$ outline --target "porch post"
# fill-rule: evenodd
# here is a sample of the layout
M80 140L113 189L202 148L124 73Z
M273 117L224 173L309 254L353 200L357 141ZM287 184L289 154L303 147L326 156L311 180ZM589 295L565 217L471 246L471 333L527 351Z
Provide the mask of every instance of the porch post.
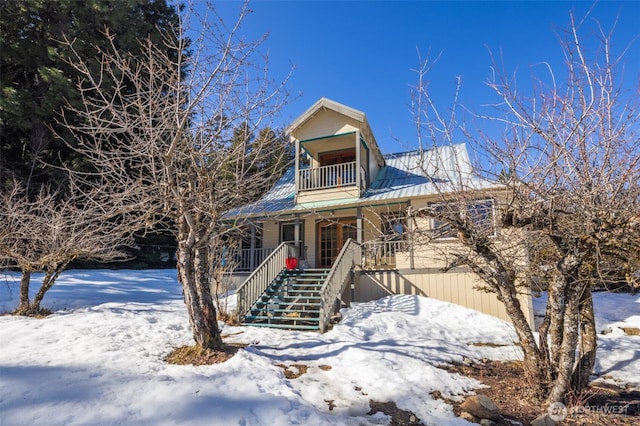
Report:
M409 245L409 251L410 269L415 269L414 260L414 221L411 214L412 210L411 202L410 199L407 203L406 214L407 220L406 218L406 223L408 235L407 242Z
M296 251L296 256L299 260L300 259L302 255L300 245L301 245L300 226L300 215L296 213L295 217L294 228L294 236Z
M362 207L358 205L357 210L357 219L356 223L357 231L357 241L360 245L363 241L363 226Z
M255 270L256 248L256 228L254 223L250 223L250 242L249 265L249 270L251 271Z
M360 137L360 131L356 130L355 134L356 164L356 170L355 174L358 191L359 194L362 194L363 189L361 185L361 160Z
M300 166L300 141L297 139L295 139L295 194L296 198L299 192L300 184L299 180Z

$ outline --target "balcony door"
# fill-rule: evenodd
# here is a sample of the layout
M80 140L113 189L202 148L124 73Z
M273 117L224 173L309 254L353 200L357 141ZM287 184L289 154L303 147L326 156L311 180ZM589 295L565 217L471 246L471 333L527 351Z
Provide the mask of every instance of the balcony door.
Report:
M356 161L356 153L355 149L351 148L344 150L336 151L325 153L319 155L319 160L320 166L326 166L346 163Z
M333 221L325 221L318 223L317 235L318 247L318 260L317 264L322 268L327 268L331 267L343 246L346 241L350 238L357 240L357 232L356 219L342 219Z

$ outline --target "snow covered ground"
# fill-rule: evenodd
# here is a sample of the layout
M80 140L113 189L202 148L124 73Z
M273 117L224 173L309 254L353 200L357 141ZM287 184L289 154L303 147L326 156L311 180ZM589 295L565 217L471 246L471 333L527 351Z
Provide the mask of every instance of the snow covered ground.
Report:
M65 272L43 301L55 314L43 319L0 316L0 425L114 425L118 424L181 425L351 425L388 424L389 418L381 413L367 416L370 401L395 401L400 408L412 411L427 424L442 425L469 424L453 415L451 406L430 396L435 389L448 398L461 398L481 385L477 381L437 368L442 364L466 359L515 359L521 356L510 324L472 310L426 298L411 296L394 296L344 309L342 322L324 334L223 326L226 341L249 344L224 364L197 367L169 365L162 360L172 348L193 343L175 270L119 271L70 271ZM625 335L619 327L640 326L640 296L597 293L595 299L598 329L612 331L600 337L596 372L606 380L640 387L640 337ZM18 292L18 274L0 274L0 313L16 308ZM307 365L308 371L296 379L286 379L281 365ZM491 346L478 346L471 343L495 343ZM33 275L34 284L41 277Z

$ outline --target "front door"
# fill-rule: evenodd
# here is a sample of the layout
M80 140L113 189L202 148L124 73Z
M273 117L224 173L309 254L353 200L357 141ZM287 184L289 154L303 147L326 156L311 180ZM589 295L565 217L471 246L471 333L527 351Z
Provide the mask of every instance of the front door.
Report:
M355 219L342 219L333 221L323 221L318 224L318 265L322 268L327 268L331 267L343 246L346 241L350 238L357 240L357 228Z

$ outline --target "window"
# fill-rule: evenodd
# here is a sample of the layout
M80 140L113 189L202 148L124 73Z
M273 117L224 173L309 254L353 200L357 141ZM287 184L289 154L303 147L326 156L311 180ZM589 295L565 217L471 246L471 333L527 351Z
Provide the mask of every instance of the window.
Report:
M263 228L262 223L256 223L248 226L246 230L242 235L241 245L242 249L251 249L252 244L254 248L258 249L262 248L262 240ZM255 231L250 230L253 227ZM255 240L252 242L252 238Z
M280 225L280 242L283 242L292 244L296 244L295 235L295 221L289 222L282 222ZM300 240L298 250L299 248L300 257L305 258L303 250L304 246L304 221L301 220L299 223L300 226L299 235Z
M280 224L280 242L295 243L295 222L284 222ZM300 231L299 236L300 240L303 240L304 234L304 222L300 220Z
M459 213L464 214L475 224L475 230L482 235L487 236L495 236L496 232L494 218L494 203L492 199L486 199L484 200L476 200L467 204L466 209ZM437 239L456 238L457 232L448 221L434 217L432 220L432 230ZM436 215L442 214L442 217L446 217L446 210L456 208L455 203L447 204L435 204L430 207Z
M382 229L385 240L397 241L407 239L407 234L406 219L404 215L400 213L390 213L382 216Z
M330 267L338 255L343 246L349 238L357 241L357 227L355 219L341 219L334 221L323 221L318 223L318 243L317 250L318 260L317 264L321 267Z
M319 155L319 160L320 166L325 166L339 164L347 163L356 161L356 153L355 149L351 148L345 150L323 153Z
M493 236L497 233L495 232L494 213L494 204L492 199L488 199L486 200L479 200L468 204L467 209L471 221L476 225L476 229L484 235L487 236Z
M455 229L453 229L450 223L444 220L439 219L434 217L432 220L432 230L436 238L444 239L451 238L455 238L457 234ZM436 215L442 215L448 207L447 205L443 204L438 204L431 206L433 210Z

